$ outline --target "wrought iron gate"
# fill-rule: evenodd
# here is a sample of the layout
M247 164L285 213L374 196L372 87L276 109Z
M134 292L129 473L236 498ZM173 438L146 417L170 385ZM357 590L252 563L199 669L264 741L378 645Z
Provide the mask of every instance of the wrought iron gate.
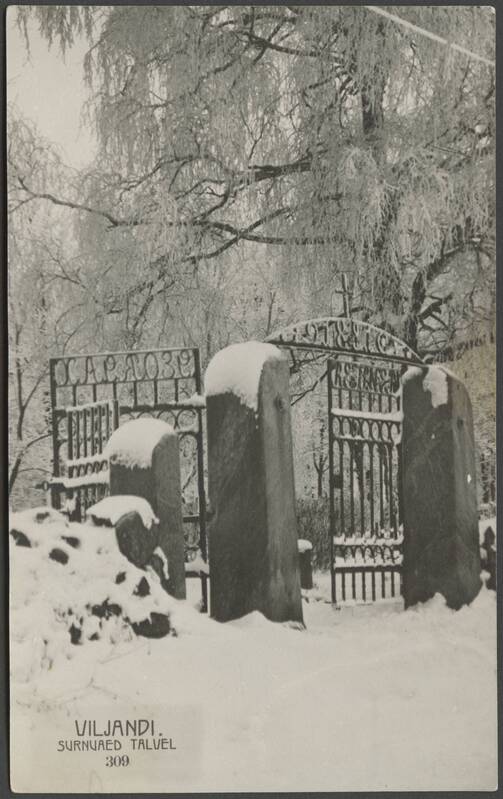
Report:
M397 596L401 593L402 533L400 496L401 375L408 366L422 364L422 360L407 344L388 332L364 321L346 315L305 321L279 331L268 337L267 341L289 351L292 373L311 368L325 369L315 380L315 385L326 379L328 391L329 503L330 513L328 536L330 547L332 602L371 601ZM345 296L345 313L350 315L349 304Z
M165 420L179 432L184 520L186 529L186 548L188 556L200 549L203 560L207 559L206 502L204 467L204 399L201 395L201 376L199 350L195 348L166 348L136 351L63 356L50 359L50 385L53 455L53 477L51 481L52 506L59 508L65 504L74 520L82 521L87 508L109 491L108 463L102 452L111 432L124 420L148 416ZM206 608L206 577L202 575L202 601Z
M329 427L329 461L331 584L333 602L352 600L371 601L397 596L401 593L402 534L401 521L400 454L401 416L400 403L400 380L402 369L400 365L356 362L349 359L329 359L327 374Z

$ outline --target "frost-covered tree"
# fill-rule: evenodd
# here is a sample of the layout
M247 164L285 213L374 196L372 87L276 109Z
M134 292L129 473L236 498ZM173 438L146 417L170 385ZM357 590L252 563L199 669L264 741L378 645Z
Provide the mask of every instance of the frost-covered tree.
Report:
M96 242L96 254L115 275L108 288L100 283L100 293L109 303L108 314L120 315L133 342L176 294L208 281L208 265L215 264L223 274L250 263L272 264L273 277L308 314L331 312L337 276L342 269L350 274L355 305L361 315L404 337L412 347L434 351L444 348L458 335L460 312L463 325L491 316L494 262L494 68L360 7L338 6L26 6L19 9L20 26L35 18L47 40L68 48L76 35L89 37L85 74L93 93L87 112L99 135L100 152L96 168L77 192L58 199L80 208L82 242ZM491 59L494 45L494 15L489 7L393 7L404 19ZM24 192L38 194L27 181Z
M58 193L71 183L73 174L63 168L58 153L52 145L43 139L33 125L22 118L15 108L9 106L7 135L8 219L8 311L9 361L9 494L13 504L37 499L32 490L35 484L50 475L48 374L49 357L82 345L95 335L95 317L89 285L92 281L82 273L80 260L76 252L68 222L69 211L55 204L53 195L47 196L47 185Z
M59 258L59 248L47 230L47 212L42 220L38 209L28 201L17 178L23 173L35 180L49 169L50 155L40 141L36 142L29 127L10 110L8 136L9 217L8 238L9 267L8 274L9 330L9 492L10 496L21 475L28 473L39 480L48 469L43 457L46 452L45 442L47 438L47 403L44 399L45 380L48 370L47 353L50 349L47 332L51 329L50 290L47 283L46 264ZM14 161L21 167L19 175L14 174Z

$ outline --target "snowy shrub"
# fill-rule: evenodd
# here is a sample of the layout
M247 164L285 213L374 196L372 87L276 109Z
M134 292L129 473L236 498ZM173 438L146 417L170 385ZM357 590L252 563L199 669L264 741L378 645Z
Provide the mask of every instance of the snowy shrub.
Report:
M175 602L161 587L159 579L152 569L139 569L128 561L119 551L114 528L85 524L69 523L61 513L49 508L37 508L12 515L10 520L11 614L12 667L17 675L24 674L26 680L41 668L51 668L57 658L72 657L76 647L93 642L112 644L141 635L155 638L175 633L170 618Z

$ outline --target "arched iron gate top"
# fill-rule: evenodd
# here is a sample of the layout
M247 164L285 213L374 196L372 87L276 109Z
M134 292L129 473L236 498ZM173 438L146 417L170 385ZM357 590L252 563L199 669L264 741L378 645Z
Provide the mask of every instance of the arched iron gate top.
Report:
M326 317L299 322L277 331L266 338L267 342L283 348L312 350L334 355L358 356L366 360L386 361L408 365L421 365L425 363L419 355L403 341L388 332L369 323L348 317Z

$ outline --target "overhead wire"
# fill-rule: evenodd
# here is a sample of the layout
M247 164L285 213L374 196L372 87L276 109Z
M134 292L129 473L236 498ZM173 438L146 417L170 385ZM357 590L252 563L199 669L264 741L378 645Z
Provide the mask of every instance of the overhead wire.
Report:
M377 6L365 5L366 9L391 20L405 28L411 30L420 35L424 36L445 46L447 46L471 58L479 61L494 68L495 66L495 61L487 58L464 47L454 42L451 42L439 35L423 28Z

